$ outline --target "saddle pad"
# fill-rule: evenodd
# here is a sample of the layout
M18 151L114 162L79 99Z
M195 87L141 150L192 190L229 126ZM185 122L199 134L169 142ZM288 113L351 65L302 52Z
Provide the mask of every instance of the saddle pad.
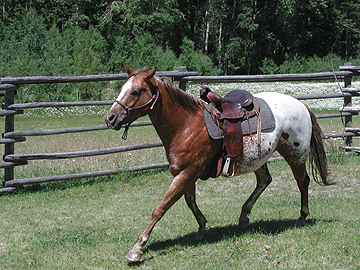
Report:
M215 118L210 112L212 108L210 107L213 105L207 104L206 105L208 109L205 109L204 112L204 118L207 129L210 136L212 138L216 140L219 139L223 139L224 132L219 125L217 120Z
M260 108L261 128L262 131L275 128L275 119L271 110L266 102L262 98L257 98L260 104ZM210 110L204 110L204 118L208 132L211 138L216 139L223 139L224 132L221 128L219 129L217 121L212 115L209 111ZM258 118L259 117L255 116L249 119L251 133L253 134L256 133L258 124ZM243 135L249 135L248 121L246 120L241 123L242 127ZM206 105L209 106L211 105Z
M275 119L273 114L270 108L266 102L262 99L261 98L257 98L260 104L260 109L261 127L261 131L264 131L269 129L273 129L275 126ZM255 116L249 119L250 124L251 134L255 134L257 130L258 118L255 114ZM248 121L246 120L241 123L242 127L243 135L249 135Z

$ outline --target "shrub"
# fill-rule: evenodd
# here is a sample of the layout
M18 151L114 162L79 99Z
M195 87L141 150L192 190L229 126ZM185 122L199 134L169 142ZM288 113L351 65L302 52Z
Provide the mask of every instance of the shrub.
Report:
M275 64L274 60L266 58L262 61L262 66L259 68L262 73L265 74L275 74L279 73L279 67Z
M219 69L215 68L210 58L201 52L194 49L194 42L186 38L184 38L181 47L180 47L182 52L179 57L179 61L182 65L187 67L187 70L192 71L197 71L199 75L217 75L221 72L220 71Z
M158 70L166 71L167 70L176 70L178 66L178 61L173 51L168 48L164 50L159 46L155 42L153 38L150 34L146 34L148 35L139 36L133 39L131 39L125 36L119 36L115 37L115 43L114 48L111 53L110 64L112 72L124 72L124 62L127 62L132 68L137 69L141 69L145 66L153 67L158 66Z

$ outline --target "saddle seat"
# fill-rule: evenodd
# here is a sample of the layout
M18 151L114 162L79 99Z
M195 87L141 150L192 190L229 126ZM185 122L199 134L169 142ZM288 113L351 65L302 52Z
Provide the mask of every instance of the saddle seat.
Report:
M252 94L245 90L235 90L228 93L225 97L221 99L221 105L222 111L219 120L226 119L233 119L244 120L249 118L255 115L257 110L259 112L260 106L258 101Z
M252 94L245 90L235 90L230 92L223 98L219 95L212 91L206 86L201 86L200 94L200 98L208 103L212 103L216 107L220 114L219 119L243 119L246 113L248 119L256 114L256 110L260 111L260 106L258 101Z
M234 159L237 157L242 156L243 152L243 135L241 123L244 121L248 121L249 134L251 134L249 119L250 118L258 114L260 124L259 110L260 112L260 103L252 94L244 90L234 90L225 95L224 98L213 92L206 86L202 86L200 93L200 97L207 102L214 104L219 113L218 114L217 119L224 132L223 141L223 148L218 158L215 176L216 177L222 172L224 176L232 177L235 172L235 166ZM262 129L259 127L258 131Z

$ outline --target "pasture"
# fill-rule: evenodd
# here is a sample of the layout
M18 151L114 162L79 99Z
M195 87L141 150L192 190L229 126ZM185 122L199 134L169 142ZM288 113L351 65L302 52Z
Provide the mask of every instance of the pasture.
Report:
M242 204L253 190L255 183L254 174L229 179L221 177L198 182L197 189L198 205L208 220L209 237L201 242L196 240L197 223L183 199L173 206L156 226L146 247L142 263L128 264L124 257L148 223L152 211L162 198L173 178L167 170L154 170L138 173L127 173L111 176L27 186L17 193L2 195L0 199L0 269L204 269L358 269L360 262L360 212L359 157L341 155L341 139L326 141L327 152L334 153L329 157L330 179L340 182L336 185L325 187L311 182L309 190L309 201L310 213L305 228L294 227L300 208L300 194L287 164L283 160L268 164L273 181L255 205L250 218L251 225L243 232L236 227ZM28 153L76 151L110 147L141 142L154 142L159 141L153 127L130 128L128 141L121 140L121 132L107 131L28 138L26 142L16 145L16 153ZM118 168L165 161L162 148L127 153L65 160L46 160L33 162L15 169L15 178L20 178ZM103 123L103 114L107 108L92 107L73 109L36 109L26 111L25 115L17 116L16 130L57 128L84 125L98 125ZM325 133L342 132L341 119L323 119L318 120ZM322 106L317 102L309 105L316 113L323 111L336 112L342 103ZM287 94L304 94L295 89L292 93L289 86ZM261 89L268 88L263 84L250 84ZM197 95L198 86L188 90ZM354 116L356 126L360 121ZM353 145L358 145L356 138Z

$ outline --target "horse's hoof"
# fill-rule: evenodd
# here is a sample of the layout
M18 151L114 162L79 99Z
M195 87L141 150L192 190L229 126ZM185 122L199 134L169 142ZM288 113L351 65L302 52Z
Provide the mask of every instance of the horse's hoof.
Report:
M296 223L296 226L301 227L305 226L305 218L301 217L296 221L295 225Z
M248 226L250 222L249 223L249 218L246 216L240 216L239 221L238 227L243 230L244 229Z
M205 230L201 230L203 231L199 231L196 235L196 240L201 241L205 240L209 235L209 233Z
M141 252L136 252L132 250L130 250L130 252L124 257L127 259L132 262L139 262L141 258L141 256L144 254L140 251Z

